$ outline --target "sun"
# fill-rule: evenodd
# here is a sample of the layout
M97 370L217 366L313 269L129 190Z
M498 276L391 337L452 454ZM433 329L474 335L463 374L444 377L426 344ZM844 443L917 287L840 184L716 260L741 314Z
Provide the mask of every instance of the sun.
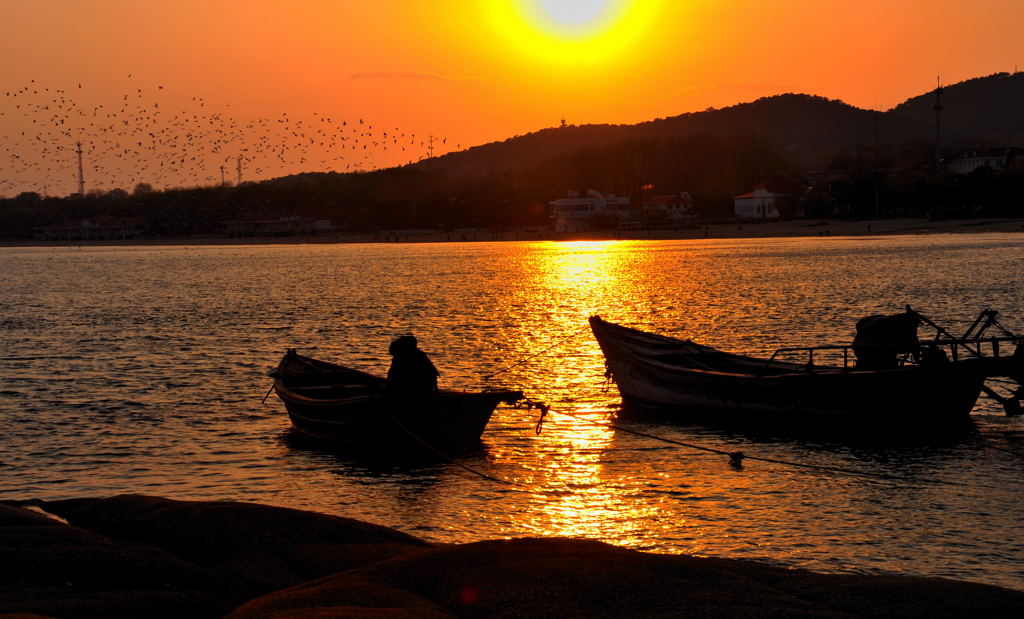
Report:
M532 18L537 24L548 26L554 33L569 37L585 37L600 31L615 21L616 14L620 13L625 3L621 0L540 0L530 1L521 2L525 8L532 12Z
M491 0L488 4L488 16L494 29L519 52L550 65L573 65L602 63L615 56L621 56L653 22L663 0Z

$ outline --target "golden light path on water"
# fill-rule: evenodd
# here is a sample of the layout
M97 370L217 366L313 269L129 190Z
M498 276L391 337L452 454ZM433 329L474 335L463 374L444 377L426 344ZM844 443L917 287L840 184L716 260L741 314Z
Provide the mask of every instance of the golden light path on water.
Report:
M604 373L603 359L595 339L574 337L572 352L558 356L565 365L565 371L549 376L545 384L549 393L558 394L563 410L571 406L571 416L555 410L542 433L531 437L533 452L540 455L517 481L536 490L533 509L518 510L512 517L516 527L534 534L549 536L571 536L628 540L634 545L646 545L654 531L634 532L638 523L651 520L658 510L657 505L629 499L634 491L629 474L607 470L604 460L615 439L615 430L608 426L610 408L616 399L613 387L606 392L607 400L576 400L583 391L580 384ZM562 311L554 314L542 333L552 335L578 332L588 317L611 307L632 285L629 276L637 257L635 244L622 241L580 241L547 246L530 271L533 282L527 284L527 289L544 291ZM493 459L523 460L523 453L508 453L510 446L500 445L494 450ZM558 339L534 342L543 348L559 345Z

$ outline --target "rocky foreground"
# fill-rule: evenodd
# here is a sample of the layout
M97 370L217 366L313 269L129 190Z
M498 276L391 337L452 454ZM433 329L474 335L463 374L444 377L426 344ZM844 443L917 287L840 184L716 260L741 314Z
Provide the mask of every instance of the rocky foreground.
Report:
M819 574L740 561L640 553L592 541L569 539L520 539L437 546L391 529L349 519L247 503L175 501L156 497L128 495L111 498L0 504L0 615L59 617L230 617L235 619L265 617L724 617L1024 617L1024 592L935 578Z

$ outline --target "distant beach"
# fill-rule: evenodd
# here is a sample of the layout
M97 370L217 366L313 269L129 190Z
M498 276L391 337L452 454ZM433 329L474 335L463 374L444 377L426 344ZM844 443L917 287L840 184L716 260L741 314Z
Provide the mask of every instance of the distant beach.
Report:
M589 233L595 238L650 239L737 238L836 236L852 236L1000 232L1024 232L1024 219L1000 219L986 218L933 221L922 218L900 219L870 219L860 220L838 219L810 219L779 221L743 221L710 223L683 230L624 230ZM580 233L555 233L554 237L561 240L590 234Z
M124 246L155 245L243 245L320 243L416 243L549 240L555 241L598 240L653 240L827 237L1024 232L1024 219L989 218L955 219L934 221L923 218L881 218L877 219L809 219L778 221L738 221L705 223L695 222L684 228L672 229L639 229L597 230L569 232L537 227L517 229L494 230L487 228L469 228L450 231L428 230L386 230L378 232L325 234L299 237L227 237L207 235L186 237L142 238L115 240L42 241L17 239L0 241L0 247Z

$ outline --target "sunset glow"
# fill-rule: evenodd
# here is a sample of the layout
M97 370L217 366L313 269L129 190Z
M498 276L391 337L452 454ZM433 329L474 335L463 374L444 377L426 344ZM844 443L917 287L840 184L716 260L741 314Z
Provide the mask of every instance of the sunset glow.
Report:
M243 156L242 179L257 180L304 172L370 170L411 163L559 125L633 124L794 91L840 100L862 108L887 109L933 88L938 74L945 84L1024 67L1024 41L1014 29L1024 21L1024 4L1011 0L982 0L974 4L871 1L841 4L788 0L774 3L646 0L385 0L379 2L187 0L156 0L130 6L117 0L15 2L3 1L6 35L0 42L1 57L12 58L0 78L0 196L29 190L62 196L74 190L75 142L82 141L89 186L99 189L131 188L132 179L160 187L206 185L237 172L237 157ZM184 122L194 124L191 144L185 144ZM182 149L189 154L174 167L169 160Z
M605 63L617 64L627 59L621 57L651 26L660 6L658 0L580 0L565 2L550 0L501 0L489 4L491 25L516 52L553 65L595 65Z
M11 577L0 583L0 617L405 616L525 617L776 616L1022 616L1024 483L1024 268L1024 0L0 0L0 340L1 529Z

